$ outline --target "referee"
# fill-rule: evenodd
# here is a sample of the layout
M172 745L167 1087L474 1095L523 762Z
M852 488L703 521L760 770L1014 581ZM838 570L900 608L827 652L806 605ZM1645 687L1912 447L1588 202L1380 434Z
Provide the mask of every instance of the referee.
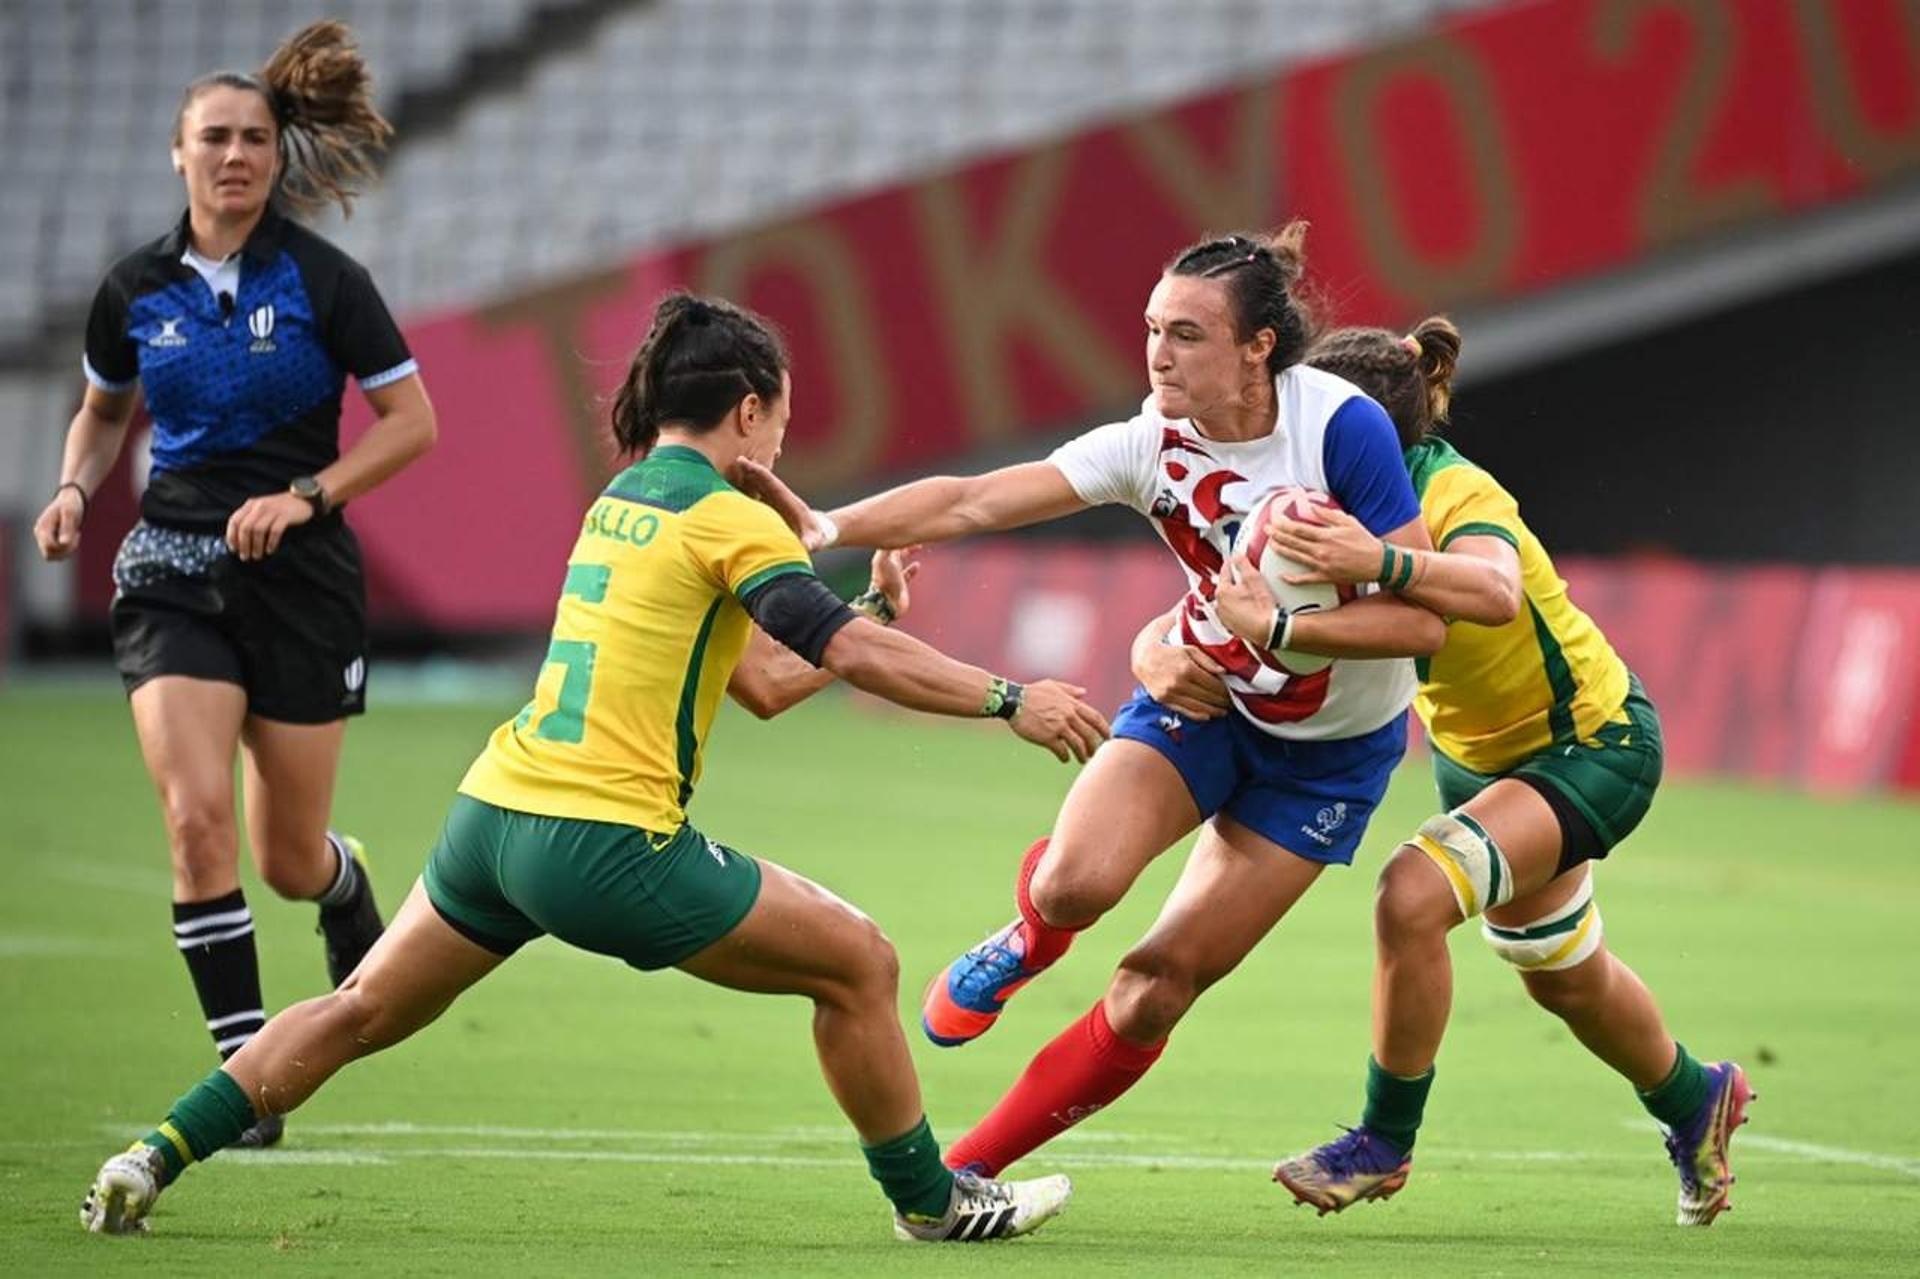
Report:
M233 758L240 752L249 842L261 880L283 897L317 902L330 980L339 985L380 935L382 925L356 841L327 829L346 718L366 707L365 587L360 553L340 507L375 488L432 447L436 419L404 339L363 267L286 215L351 202L392 133L371 102L369 73L344 25L319 21L291 37L256 75L219 71L188 85L175 120L171 159L184 180L188 209L174 229L114 265L95 296L85 338L85 399L69 428L58 486L34 528L43 557L63 560L78 546L91 497L120 454L139 390L152 418L152 469L138 521L114 560L113 644L143 755L159 796L171 850L174 941L185 958L216 1048L224 1060L265 1024L252 917L239 885ZM346 375L356 378L377 420L343 455L338 430ZM273 1145L282 1123L269 1116L250 1130L244 1144Z

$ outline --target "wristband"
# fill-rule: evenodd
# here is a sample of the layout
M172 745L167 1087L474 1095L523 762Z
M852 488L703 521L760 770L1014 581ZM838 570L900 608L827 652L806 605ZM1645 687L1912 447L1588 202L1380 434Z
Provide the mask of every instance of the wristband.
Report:
M76 481L66 481L59 484L54 491L56 498L61 491L70 488L77 493L82 504L82 521L84 525L90 506L89 496L83 486Z
M1410 551L1401 551L1400 569L1392 585L1391 589L1395 591L1402 591L1410 584L1417 564L1417 553Z
M850 608L865 615L882 625L890 625L896 620L898 615L891 602L883 592L877 588L870 588L848 602Z
M1399 569L1398 560L1399 551L1390 544L1382 543L1382 558L1381 567L1376 579L1377 584L1384 588L1388 588Z
M840 532L836 522L825 512L810 509L810 515L819 530L822 540L816 549L823 550L834 546L839 540Z
M1023 704L1024 686L995 675L990 680L988 691L980 713L981 716L1012 720Z
M1270 634L1267 648L1269 652L1277 653L1289 647L1294 615L1284 608L1277 608L1273 628Z

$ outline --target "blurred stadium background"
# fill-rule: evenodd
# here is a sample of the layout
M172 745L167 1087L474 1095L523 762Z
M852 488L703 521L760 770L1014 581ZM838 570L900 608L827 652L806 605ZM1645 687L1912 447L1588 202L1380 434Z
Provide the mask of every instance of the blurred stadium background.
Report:
M183 1003L181 973L66 964L136 907L159 918L159 839L106 651L109 564L141 483L137 450L99 495L76 562L44 566L30 543L80 391L80 322L109 261L164 230L182 203L165 147L180 88L203 70L252 66L302 22L337 15L357 29L399 133L380 188L324 230L367 264L408 333L442 422L439 449L351 513L367 551L378 629L372 715L350 735L341 806L387 847L382 900L397 902L459 770L536 665L577 514L613 467L600 413L658 293L677 284L730 295L777 318L796 352L797 411L783 470L822 505L901 478L1037 456L1085 425L1129 415L1142 393L1138 311L1164 259L1201 233L1311 218L1310 275L1335 321L1401 324L1446 309L1468 336L1451 437L1500 476L1664 711L1675 787L1609 881L1632 955L1670 1000L1738 1051L1793 1024L1812 1099L1774 1142L1770 1212L1802 1233L1751 1234L1730 1273L1820 1273L1823 1255L1898 1271L1917 1245L1912 1157L1858 1152L1914 1145L1911 911L1920 721L1920 9L1889 0L0 0L0 726L0 835L10 846L0 986L45 1050L3 1076L41 1107L23 1133L60 1155L76 1196L100 1136L167 1099L131 1063L109 1067L112 1102L64 1100L89 1057L85 998ZM716 736L717 779L739 758L786 775L771 792L720 779L704 795L749 848L760 837L869 906L896 935L912 985L1001 912L1012 854L1065 786L996 763L968 728L884 731L832 701L755 747L739 723ZM1124 640L1176 585L1174 569L1131 521L1094 513L1032 535L934 551L909 628L1009 673L1078 676L1112 704L1124 689ZM503 1007L610 1070L638 1061L677 1071L671 1034L721 1035L713 1088L737 1106L724 1066L776 1056L737 1030L773 1015L650 983L674 1025L606 1032L601 1010L635 998L624 974L532 965L417 1059L377 1065L322 1118L472 1120L473 1109L420 1062L496 1099L543 1057L475 1037ZM1277 1126L1254 1105L1268 1081L1233 1053L1332 1044L1338 1060L1285 1067L1312 1120L1346 1113L1363 1038L1366 871L1344 878L1279 968L1204 1007L1265 1017L1277 982L1325 1034L1196 1027L1187 1079L1222 1104L1202 1120L1143 1087L1136 1118L1221 1152ZM1520 1162L1453 1176L1456 1216L1363 1251L1312 1253L1335 1269L1492 1272L1508 1254L1463 1223L1494 1201L1598 1213L1550 1263L1566 1273L1664 1269L1664 1180L1643 1240L1603 1216L1653 1183L1539 1195ZM1519 1113L1565 1120L1605 1158L1645 1161L1646 1135L1568 1119L1586 1096L1622 1099L1564 1040ZM928 1080L954 1133L1050 1032L1048 1015ZM774 1124L801 1106L827 1164L845 1147L785 1013ZM885 848L847 850L835 798L853 791L868 831L908 826L954 862L902 871ZM305 913L261 929L274 1000L312 992ZM411 1254L412 1227L361 1202L340 1210L397 1251L336 1257L430 1273L451 1254ZM1509 984L1461 998L1463 1019L1497 1006L1496 1047L1548 1042ZM551 1166L526 1190L540 1212L604 1199L592 1169ZM1060 987L1076 1012L1153 902L1143 900ZM574 1109L526 1122L633 1123L626 1094L597 1078ZM1373 862L1430 801L1411 771L1361 859ZM491 1264L572 1270L541 1236L481 1219L519 1242ZM641 1242L740 1228L693 1202L664 1217ZM206 1067L190 1026L152 1051L172 1082ZM1141 1231L1152 1215L1096 1194L1087 1220ZM1258 1267L1262 1246L1240 1225L1214 1265ZM1181 1181L1180 1223L1230 1212ZM695 1101L676 1122L725 1126L742 1112ZM949 775L993 786L1005 809L986 815ZM1835 1160L1859 1213L1824 1206ZM1817 961L1845 956L1857 985L1824 984ZM310 1145L369 1140L352 1124L310 1131ZM40 1177L29 1156L0 1149L0 1175ZM762 1272L833 1261L743 1253ZM468 701L451 710L400 704L445 688ZM119 954L163 951L148 918ZM622 1268L618 1249L578 1254L578 1270ZM91 897L128 875L151 900ZM498 1189L480 1166L462 1182L483 1206ZM1758 988L1728 994L1714 952ZM91 914L60 915L83 882ZM609 1249L601 1220L573 1242Z
M736 296L781 320L797 352L800 403L786 469L822 502L908 475L1038 455L1071 430L1128 413L1141 393L1136 314L1161 261L1198 233L1310 217L1312 275L1337 320L1393 324L1449 309L1468 333L1455 441L1501 476L1666 708L1679 767L1846 787L1920 786L1920 429L1920 317L1920 18L1893 0L1567 0L1191 0L350 0L94 0L41 4L3 4L0 229L0 635L18 673L51 658L102 656L111 552L132 514L140 457L106 486L76 564L40 566L26 534L55 477L63 427L77 398L80 320L107 263L165 228L181 201L165 145L180 86L207 67L252 66L293 26L325 12L354 23L399 133L383 183L351 220L323 226L370 266L418 351L446 433L432 461L357 508L386 656L484 653L544 629L575 510L610 468L596 398L617 378L654 296L677 283ZM1173 579L1128 521L1091 518L1053 528L1041 542L936 555L920 626L1019 669L1063 669L1118 689L1116 629L1147 613Z

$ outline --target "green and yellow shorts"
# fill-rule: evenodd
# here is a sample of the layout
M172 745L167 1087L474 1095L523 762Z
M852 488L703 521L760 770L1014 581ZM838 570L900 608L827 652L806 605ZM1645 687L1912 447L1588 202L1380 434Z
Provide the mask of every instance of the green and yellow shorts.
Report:
M762 873L758 861L705 837L689 823L668 835L616 823L535 815L501 808L466 795L456 795L422 876L430 902L451 927L482 947L505 956L543 934L648 971L676 965L730 932L749 913L760 891Z
M1563 834L1560 873L1584 861L1602 859L1635 829L1650 808L1662 774L1664 754L1659 716L1636 677L1631 678L1622 712L1589 739L1552 746L1499 773L1474 772L1434 750L1433 765L1441 803L1449 810L1456 809L1493 782L1509 776L1530 785L1553 807Z

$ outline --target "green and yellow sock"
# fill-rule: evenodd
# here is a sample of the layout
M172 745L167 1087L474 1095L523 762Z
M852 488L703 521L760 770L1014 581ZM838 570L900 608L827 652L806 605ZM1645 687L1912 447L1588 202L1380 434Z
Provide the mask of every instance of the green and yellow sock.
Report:
M1418 1077L1405 1077L1388 1073L1369 1055L1366 1091L1366 1104L1362 1119L1362 1126L1396 1144L1404 1151L1411 1151L1423 1117L1424 1108L1435 1074L1433 1066Z
M953 1174L941 1161L940 1148L924 1115L916 1126L901 1136L875 1145L862 1147L871 1174L900 1213L933 1220L946 1216L951 1200Z
M141 1144L159 1151L165 1164L165 1181L169 1184L193 1161L202 1160L235 1142L257 1118L244 1090L223 1070L218 1068L177 1101L158 1128L141 1139Z
M1676 1043L1676 1060L1666 1079L1652 1089L1636 1091L1643 1105L1656 1120L1670 1129L1683 1125L1697 1113L1707 1098L1710 1082L1703 1067L1683 1046Z

